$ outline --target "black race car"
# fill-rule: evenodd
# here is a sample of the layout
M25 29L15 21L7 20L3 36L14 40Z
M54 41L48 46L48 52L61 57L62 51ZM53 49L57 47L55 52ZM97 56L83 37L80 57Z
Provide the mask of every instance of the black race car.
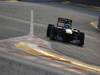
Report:
M85 45L84 44L85 35L84 32L79 31L81 30L76 29L72 29L72 20L70 19L62 18L58 18L57 25L56 26L52 24L49 24L47 30L47 37L49 37L51 41L52 40L59 40L65 42L71 43L81 46Z

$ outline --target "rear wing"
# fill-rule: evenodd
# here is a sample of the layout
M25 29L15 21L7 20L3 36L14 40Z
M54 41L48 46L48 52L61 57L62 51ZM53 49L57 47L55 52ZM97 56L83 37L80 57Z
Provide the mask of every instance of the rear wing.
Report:
M71 24L72 26L72 20L67 18L63 18L59 17L58 20L58 22L62 23Z

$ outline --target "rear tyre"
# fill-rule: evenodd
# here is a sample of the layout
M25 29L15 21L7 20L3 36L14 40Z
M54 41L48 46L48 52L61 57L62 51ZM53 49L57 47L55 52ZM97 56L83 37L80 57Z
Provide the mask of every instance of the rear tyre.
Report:
M54 28L54 25L50 24L49 23L47 30L47 34L46 34L48 38L50 35L50 33L53 26Z
M55 27L51 27L51 31L49 35L50 36L50 40L56 40L56 28Z
M79 46L83 46L84 44L85 34L82 32L80 32L79 37L79 42L80 40Z

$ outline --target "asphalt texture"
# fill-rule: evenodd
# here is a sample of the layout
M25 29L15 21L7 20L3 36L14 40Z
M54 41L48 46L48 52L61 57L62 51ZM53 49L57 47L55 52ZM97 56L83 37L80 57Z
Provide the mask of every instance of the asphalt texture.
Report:
M88 13L92 12L92 10L87 13L81 12L83 11L87 11L85 9L81 11L78 7L74 9L74 10L66 6L66 8L61 7L57 7L49 5L36 4L32 3L25 3L21 2L11 3L6 3L0 2L0 38L1 40L4 39L16 37L28 34L29 32L29 23L28 23L30 20L30 10L33 9L34 11L34 22L39 25L35 25L34 27L34 31L35 35L40 37L41 38L50 42L52 46L53 49L62 54L69 57L74 58L78 60L83 61L87 63L94 64L100 66L100 32L99 32L91 26L90 27L90 22L97 20L99 18L95 15L91 14ZM73 28L75 28L79 29L84 32L85 32L86 36L85 41L85 45L83 47L79 47L71 44L58 42L56 41L50 41L46 36L46 32L48 24L56 24L57 18L59 17L67 17L73 20ZM78 8L78 12L77 10Z

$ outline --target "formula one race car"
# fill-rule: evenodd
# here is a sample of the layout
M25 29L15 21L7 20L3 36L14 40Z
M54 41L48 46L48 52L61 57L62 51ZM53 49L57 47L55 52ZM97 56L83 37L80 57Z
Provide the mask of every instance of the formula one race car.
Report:
M84 44L85 35L84 32L79 31L81 30L76 29L72 29L72 20L70 19L62 18L58 18L58 21L56 26L52 24L49 24L47 30L47 37L49 37L51 41L52 40L59 40L65 42L71 43L81 46L85 45Z

